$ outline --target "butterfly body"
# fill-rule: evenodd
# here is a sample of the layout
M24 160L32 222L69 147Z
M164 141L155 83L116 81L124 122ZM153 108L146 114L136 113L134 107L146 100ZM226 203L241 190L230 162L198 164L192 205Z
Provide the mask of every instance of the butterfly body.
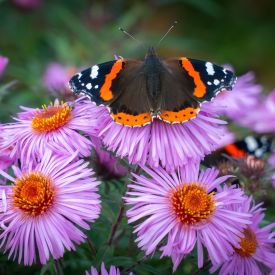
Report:
M144 61L128 59L120 59L93 66L74 76L69 83L72 90L75 94L83 93L88 96L98 105L103 105L107 106L114 121L125 126L136 127L143 126L150 123L156 118L164 121L168 123L183 123L196 117L200 110L201 104L205 102L210 101L223 89L231 90L237 78L231 72L211 63L184 57L180 58L160 59L157 55L153 47L150 47L145 57Z

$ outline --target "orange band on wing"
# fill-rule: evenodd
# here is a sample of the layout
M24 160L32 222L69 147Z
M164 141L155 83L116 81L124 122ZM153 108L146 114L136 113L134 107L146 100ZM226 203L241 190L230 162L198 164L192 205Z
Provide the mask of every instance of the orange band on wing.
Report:
M240 158L245 156L246 154L246 152L244 150L240 149L235 145L233 144L229 144L224 147L224 150L231 156L236 158Z
M100 90L100 97L105 101L109 101L113 98L113 94L111 90L110 90L112 83L112 81L116 78L118 74L121 70L123 66L123 61L120 59L113 64L110 73L105 76L105 80L103 85Z
M189 120L196 117L199 112L200 109L195 109L191 107L187 107L189 108L186 108L177 112L169 111L162 111L159 116L159 118L167 122L172 123L181 123Z
M201 98L206 94L206 87L200 77L200 74L196 71L195 70L192 64L187 58L183 57L184 58L181 58L182 63L182 67L188 72L189 76L193 78L194 79L195 87L194 93L193 93L196 97Z
M122 112L120 112L116 114L111 114L111 115L115 122L116 122L125 126L135 127L144 125L152 122L152 117L150 113L144 113L136 115L127 114Z

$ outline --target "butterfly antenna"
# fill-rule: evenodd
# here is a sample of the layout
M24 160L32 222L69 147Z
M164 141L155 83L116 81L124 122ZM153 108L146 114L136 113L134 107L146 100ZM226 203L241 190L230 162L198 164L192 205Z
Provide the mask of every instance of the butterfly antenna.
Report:
M176 25L178 22L179 21L174 21L172 25L171 26L167 31L162 37L157 44L156 47L158 47L163 40L172 30Z
M123 29L124 28L119 27L119 30L125 34L127 36L134 40L140 44L145 48L144 44L140 41L137 39L132 35Z

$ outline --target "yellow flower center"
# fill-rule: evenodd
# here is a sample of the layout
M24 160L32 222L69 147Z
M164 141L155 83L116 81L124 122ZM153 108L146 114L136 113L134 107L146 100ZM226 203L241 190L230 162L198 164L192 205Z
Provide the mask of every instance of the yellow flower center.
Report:
M17 178L15 182L15 186L13 190L12 197L13 205L22 210L26 214L30 216L37 216L42 214L48 210L53 204L54 200L54 189L52 184L49 178L45 176L38 172L32 172L27 174L20 178Z
M256 250L257 246L257 239L255 234L248 226L247 228L243 230L244 237L242 238L241 239L239 245L240 243L241 248L234 248L235 250L240 256L247 257L253 256Z
M63 104L65 105L57 106L50 106L38 111L38 112L32 120L32 127L36 132L41 133L45 133L57 130L65 125L71 120L72 116L71 111L71 107L67 106L67 104Z
M215 207L214 205L215 201L213 197L213 193L207 194L205 185L194 183L190 183L192 184L186 185L186 184L178 186L176 190L171 195L172 208L177 217L179 222L188 225L192 225L202 221L206 219L210 216L213 211Z

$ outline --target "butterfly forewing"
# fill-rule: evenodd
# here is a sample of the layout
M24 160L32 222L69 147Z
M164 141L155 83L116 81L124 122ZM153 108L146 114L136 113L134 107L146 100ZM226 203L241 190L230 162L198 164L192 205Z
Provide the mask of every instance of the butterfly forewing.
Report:
M120 58L119 60L115 60L96 65L93 66L73 76L69 82L71 88L76 95L81 93L86 95L94 102L98 105L102 104L107 105L111 102L115 100L119 95L120 90L111 90L112 82L118 75L123 68L124 63Z
M232 72L222 67L209 62L193 59L182 57L184 58L180 58L180 63L184 71L186 71L193 80L195 85L193 92L193 94L199 102L210 101L221 91L226 89L231 91L236 81L236 78Z

